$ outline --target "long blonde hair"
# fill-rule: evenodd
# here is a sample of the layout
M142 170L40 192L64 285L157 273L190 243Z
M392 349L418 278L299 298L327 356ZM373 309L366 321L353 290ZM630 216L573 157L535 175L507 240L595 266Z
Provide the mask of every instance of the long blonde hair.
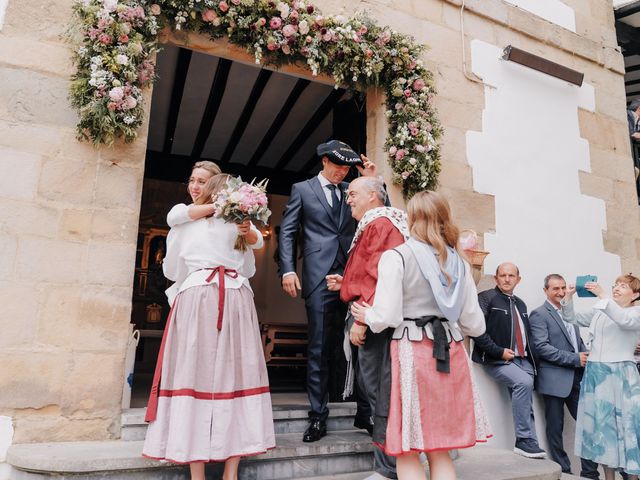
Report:
M231 176L228 174L218 174L213 176L207 181L203 187L200 195L195 199L194 204L198 205L209 204L213 203L213 196L219 192L223 188Z
M450 207L445 197L440 193L429 191L423 191L414 195L407 205L409 229L412 236L432 246L437 253L439 265L449 284L452 280L444 268L448 255L447 246L457 250L457 244L459 236L459 229L452 223Z

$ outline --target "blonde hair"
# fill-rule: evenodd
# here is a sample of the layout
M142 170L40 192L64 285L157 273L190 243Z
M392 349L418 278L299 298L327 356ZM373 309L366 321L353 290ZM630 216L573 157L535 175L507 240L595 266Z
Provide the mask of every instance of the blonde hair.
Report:
M227 174L216 174L209 179L203 187L200 195L195 199L194 204L199 205L209 204L213 203L213 196L216 194L224 187L231 176Z
M215 163L211 161L203 160L195 163L192 168L192 173L195 169L199 168L203 169L209 172L213 176L217 175L222 173L220 167Z
M450 284L452 280L443 267L448 257L447 246L457 250L457 244L459 236L459 229L452 223L450 207L446 199L442 194L430 191L422 191L413 196L407 206L409 228L412 236L432 246L438 255L438 261L442 272Z
M625 274L627 275L622 275L616 278L615 283L624 283L628 285L633 292L637 294L640 293L640 279L630 274ZM632 303L640 299L640 294L632 301Z

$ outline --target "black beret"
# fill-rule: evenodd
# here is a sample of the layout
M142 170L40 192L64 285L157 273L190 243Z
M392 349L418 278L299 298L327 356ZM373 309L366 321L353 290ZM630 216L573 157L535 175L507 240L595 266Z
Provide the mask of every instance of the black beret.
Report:
M316 150L318 157L322 158L324 156L328 157L331 162L340 165L352 166L357 165L363 165L363 161L360 157L350 146L343 142L336 140L331 140L331 141L318 145Z

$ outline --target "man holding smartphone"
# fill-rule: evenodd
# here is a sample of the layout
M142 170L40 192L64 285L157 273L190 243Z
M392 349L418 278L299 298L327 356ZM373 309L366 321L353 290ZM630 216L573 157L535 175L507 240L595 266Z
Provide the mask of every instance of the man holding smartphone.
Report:
M557 274L550 274L545 277L543 290L547 298L544 304L532 311L530 317L531 339L534 344L538 358L538 366L536 382L537 389L542 395L544 400L546 423L546 432L551 458L560 465L564 473L571 474L571 464L568 456L563 447L564 406L566 405L572 418L576 419L581 382L588 355L577 326L563 321L560 311L561 301L566 295L566 283L563 277ZM581 459L581 477L599 479L597 464L589 460Z

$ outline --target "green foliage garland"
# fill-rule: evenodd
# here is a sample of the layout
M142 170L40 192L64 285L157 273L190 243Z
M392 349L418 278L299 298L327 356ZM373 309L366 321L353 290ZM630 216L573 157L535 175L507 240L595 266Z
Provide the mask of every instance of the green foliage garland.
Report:
M142 90L153 82L155 65L152 59L156 49L158 30L164 27L207 34L213 39L226 36L231 43L247 48L258 64L276 65L305 63L314 75L331 74L337 86L351 88L381 87L386 92L389 133L385 146L396 183L402 185L404 195L408 198L418 191L435 188L440 168L439 136L443 133L433 103L435 94L432 75L419 60L423 48L410 37L377 25L363 15L347 18L341 15L323 16L314 5L302 0L159 0L155 3L138 0L78 0L74 5L76 32L81 46L75 52L77 71L71 81L70 100L79 113L78 138L111 146L117 137L132 143L144 118Z

